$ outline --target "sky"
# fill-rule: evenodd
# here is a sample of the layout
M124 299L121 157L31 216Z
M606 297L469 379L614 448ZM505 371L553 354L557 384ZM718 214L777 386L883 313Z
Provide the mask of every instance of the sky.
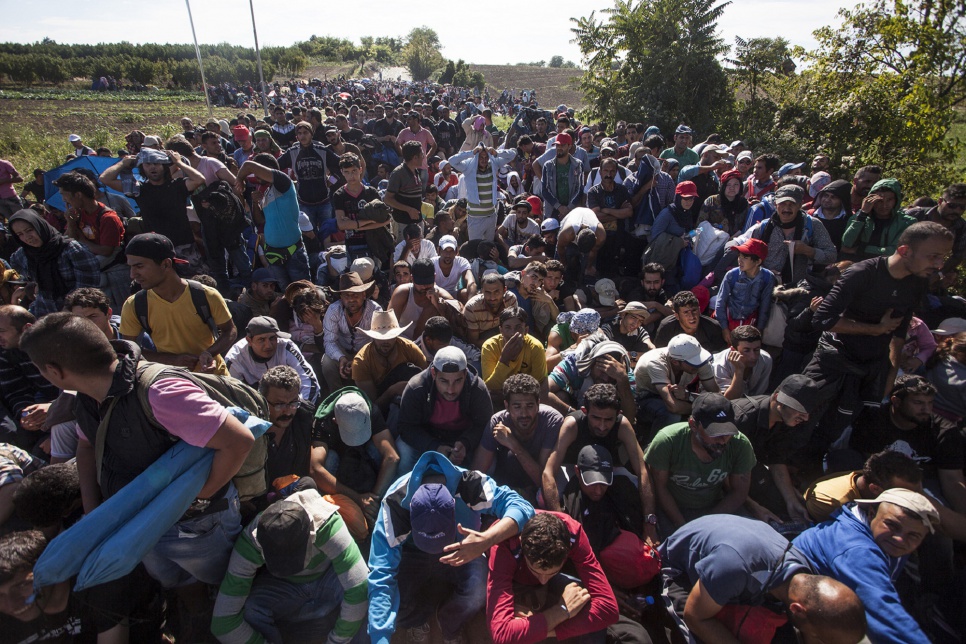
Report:
M571 16L580 17L613 5L613 0L555 0L552 11L541 14L540 26L520 38L524 22L514 16L514 2L494 5L498 10L485 12L492 20L468 19L456 10L443 11L428 3L416 7L433 7L428 11L400 12L401 3L384 0L290 4L269 0L253 0L260 46L279 45L286 46L314 35L346 38L358 43L360 36L405 36L411 28L426 25L438 31L444 57L480 64L502 64L549 59L556 54L579 63L580 51L571 41ZM186 43L192 40L185 3L174 0L85 0L45 0L38 11L26 11L24 5L8 7L0 27L0 41L30 43L49 37L60 43L134 42ZM852 0L735 0L725 10L718 29L727 44L734 44L734 37L784 36L792 45L815 46L812 31L827 24L836 24L838 8ZM253 46L249 0L194 0L191 6L199 42Z

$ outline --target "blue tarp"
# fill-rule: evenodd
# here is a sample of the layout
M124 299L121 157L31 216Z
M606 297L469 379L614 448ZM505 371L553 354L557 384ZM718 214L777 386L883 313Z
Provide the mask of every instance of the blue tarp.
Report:
M57 188L52 182L63 174L79 168L85 168L94 172L97 177L108 168L119 162L119 158L100 157L89 155L74 158L59 167L46 171L44 176L45 198L47 205L64 212L66 206ZM139 212L139 208L133 199L127 198L135 212ZM123 196L124 194L104 186L106 191ZM139 176L136 171L134 175Z
M76 591L117 579L129 573L155 545L161 537L186 511L207 479L214 453L211 449L191 446L181 440L126 486L49 543L34 568L34 588L37 589L78 577ZM257 440L270 427L270 423L252 416L243 409L232 407L228 410L249 428Z

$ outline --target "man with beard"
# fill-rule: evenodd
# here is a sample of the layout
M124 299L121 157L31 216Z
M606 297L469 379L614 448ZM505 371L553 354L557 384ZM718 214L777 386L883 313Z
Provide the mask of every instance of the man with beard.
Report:
M794 374L785 379L771 395L748 396L733 401L735 423L742 435L750 440L758 462L752 474L751 505L752 513L762 520L779 520L779 516L796 521L810 521L802 496L792 480L788 465L796 451L807 444L811 430L807 423L817 397L818 385L804 375Z
M243 290L237 301L249 308L253 316L269 315L271 305L276 301L278 282L269 269L265 268L260 268L252 272L252 278L249 287Z
M306 320L312 324L317 335L323 334L325 351L322 361L322 373L330 392L336 391L352 378L352 361L357 352L368 342L368 338L358 331L370 328L374 313L383 308L371 298L373 281L363 282L358 273L350 271L339 276L339 300L329 305L325 312L323 321L314 316Z
M966 259L966 220L962 217L966 209L966 183L955 183L945 188L939 200L938 205L931 208L915 208L907 210L907 215L911 215L920 221L930 221L943 225L954 233L954 241L952 253L942 268L943 278L943 286L950 287L954 285L957 278L956 270Z
M480 145L455 155L449 160L455 170L463 174L462 181L466 191L467 209L467 234L469 240L481 239L489 241L494 241L497 227L497 214L496 209L499 199L498 176L500 168L511 162L517 156L514 149L500 151Z
M352 362L352 378L358 386L374 404L387 414L391 403L402 394L410 378L418 373L428 365L422 351L415 343L401 336L411 323L401 329L394 313L390 311L378 311L373 314L371 327L360 331L372 340L357 353Z
M629 301L640 301L648 311L648 315L642 320L642 325L652 337L656 335L658 325L664 318L673 314L673 309L667 304L672 297L664 290L665 276L665 269L663 265L651 262L645 265L640 273L641 286L634 289L625 299Z
M914 311L924 299L930 278L942 268L952 249L953 233L935 222L918 222L905 229L899 238L896 251L888 257L875 257L854 264L836 283L817 309L812 320L813 328L824 330L815 353L803 372L818 383L821 389L817 407L811 411L818 419L827 408L829 415L822 419L812 436L808 457L818 459L851 420L853 412L865 402L877 407L885 393L891 390L899 367L908 327Z
M494 479L515 490L533 503L536 499L536 494L541 485L543 470L556 444L563 418L554 408L539 403L541 386L535 378L528 374L515 374L505 380L502 387L505 409L494 414L484 432L471 469L485 472L492 471Z
M236 343L225 356L230 375L253 387L257 387L260 380L269 369L283 365L288 366L297 372L301 383L300 392L303 399L311 403L315 403L319 393L319 385L314 372L295 343L290 340L290 334L281 332L275 319L267 316L259 316L251 319L246 327L246 337Z
M455 316L460 314L460 305L450 294L435 283L436 269L432 261L425 258L419 258L411 266L412 283L399 285L393 292L389 307L407 330L404 335L413 341L420 336L426 321L431 317L439 315L453 322Z
M465 303L477 293L477 286L470 263L466 258L457 255L458 244L456 238L451 235L445 235L439 241L439 256L432 259L435 270L435 283L461 302Z
M851 196L851 209L854 213L859 211L863 202L871 190L872 186L882 178L882 167L875 165L870 165L858 169L853 178Z
M605 158L600 164L600 183L589 190L586 204L597 216L608 236L603 249L602 269L605 274L616 274L618 266L630 270L635 264L639 266L640 258L643 247L630 237L625 228L625 221L634 214L627 188L615 182L618 168L618 162L612 158ZM619 258L623 250L626 254L622 264Z
M650 541L657 543L657 526L655 498L643 452L637 440L631 421L621 413L622 404L617 387L611 384L596 384L586 391L583 406L567 415L562 423L556 445L549 457L542 474L542 489L545 508L552 511L561 511L560 497L562 466L576 464L581 450L587 445L596 444L603 446L612 454L618 454L622 446L628 457L629 468L636 478L645 518L644 525L639 527Z
M265 475L268 481L291 475L309 476L311 470L312 436L314 420L314 404L301 396L299 392L302 386L299 374L291 366L279 365L268 370L259 382L259 391L267 401L271 426L266 433L269 438Z
M503 277L498 274L492 273L481 277L481 291L468 300L464 309L467 328L467 340L477 347L482 348L484 342L499 332L499 325L500 315L503 310L517 306L517 300L515 295L507 291Z
M512 307L503 310L500 315L500 334L492 337L484 343L481 354L482 375L496 406L502 406L502 386L506 378L517 373L527 373L541 382L541 400L547 401L547 366L544 347L540 341L528 334L527 315L520 307Z
M163 235L172 241L178 258L186 259L193 269L201 267L203 242L199 225L194 229L187 216L188 197L197 189L206 185L205 176L193 167L176 152L142 149L138 156L128 156L106 170L99 177L101 184L122 193L131 192L118 177L121 173L130 173L136 166L140 166L140 173L146 180L138 183L136 198L145 230ZM172 179L172 169L181 170L181 179Z
M547 218L552 217L560 220L578 206L583 195L583 168L580 160L573 156L573 139L569 134L563 133L556 136L555 157L545 162L538 175L543 183L544 213Z
M755 453L750 441L738 431L731 402L718 393L703 393L694 399L690 417L687 421L671 425L658 432L643 456L654 480L654 489L660 511L659 526L660 535L666 537L690 520L710 514L736 514L746 502L750 488L751 472L756 463Z
M964 460L961 433L953 429L944 430L933 418L932 411L937 387L920 376L906 375L897 378L895 386L890 393L889 404L875 409L867 407L856 417L849 443L851 448L861 453L863 459L882 450L892 450L906 455L915 460L922 469L926 486L933 490L938 485L948 505L960 513L966 513L966 481L963 474Z

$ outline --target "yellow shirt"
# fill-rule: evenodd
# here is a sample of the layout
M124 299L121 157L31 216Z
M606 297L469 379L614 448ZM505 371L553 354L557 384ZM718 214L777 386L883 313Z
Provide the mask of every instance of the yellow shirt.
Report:
M370 382L378 389L388 374L399 365L405 363L411 363L423 369L427 367L427 361L421 349L413 342L401 336L397 338L397 345L395 350L386 360L376 351L374 342L369 342L360 349L352 360L352 377L355 382Z
M178 354L182 353L198 355L208 349L215 341L210 328L199 316L191 299L189 288L185 286L183 293L173 302L168 302L151 290L147 291L148 305L148 316L151 329L151 338L159 352ZM120 330L121 336L135 337L144 331L135 312L133 294L125 302L122 308ZM217 290L203 285L214 322L220 326L231 320L231 315L224 300ZM229 375L227 367L221 355L217 355L215 373L221 375Z
M815 521L820 522L828 520L831 514L840 507L861 497L856 484L857 478L863 474L860 470L855 472L836 473L828 475L817 480L806 492L805 496L807 512Z
M501 391L504 381L511 375L522 373L532 375L540 384L547 379L547 367L544 347L537 339L528 334L524 338L523 346L516 359L508 365L499 361L504 345L504 337L499 333L482 344L481 363L484 381L489 391Z

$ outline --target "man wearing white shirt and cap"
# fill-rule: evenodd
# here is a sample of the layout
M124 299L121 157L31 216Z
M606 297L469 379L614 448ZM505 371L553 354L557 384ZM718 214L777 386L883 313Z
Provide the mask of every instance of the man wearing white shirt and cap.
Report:
M432 259L436 274L436 284L465 304L478 291L470 262L463 257L457 255L458 243L455 237L446 234L439 241L439 256ZM462 289L460 285L461 277L463 282Z
M94 155L95 153L93 149L83 144L82 137L76 134L69 134L69 141L74 148L73 155L75 157L79 157L87 155Z

